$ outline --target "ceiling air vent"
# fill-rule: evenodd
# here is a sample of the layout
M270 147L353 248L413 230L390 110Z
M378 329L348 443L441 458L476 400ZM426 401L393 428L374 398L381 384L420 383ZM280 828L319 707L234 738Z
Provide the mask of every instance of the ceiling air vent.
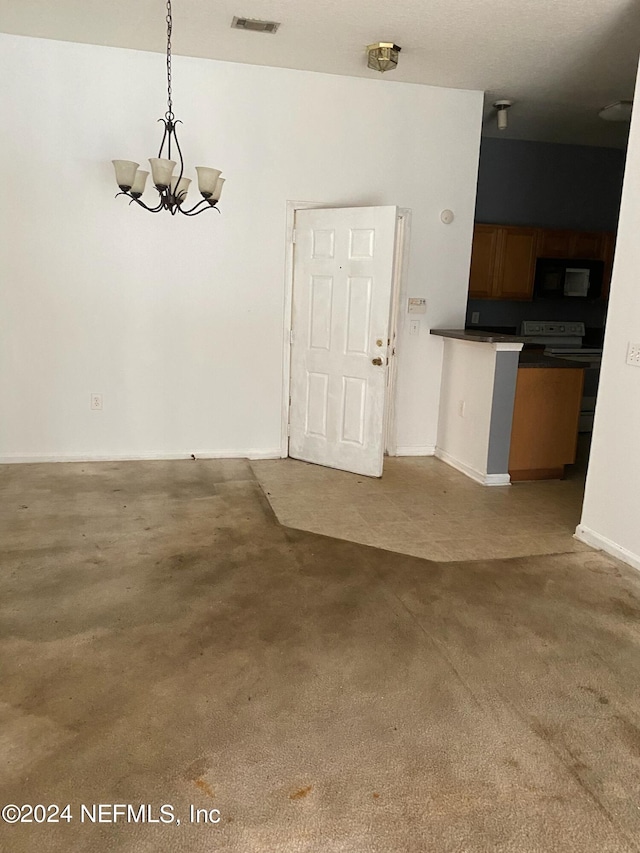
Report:
M261 20L242 17L234 16L231 26L238 29L264 33L276 33L280 25L279 22Z

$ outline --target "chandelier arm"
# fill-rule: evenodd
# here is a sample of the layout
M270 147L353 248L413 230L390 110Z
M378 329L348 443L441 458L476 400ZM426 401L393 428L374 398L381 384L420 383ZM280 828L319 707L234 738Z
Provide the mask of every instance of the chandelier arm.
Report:
M118 196L123 195L130 199L129 204L136 203L142 207L150 212L159 212L163 207L162 201L158 206L154 207L150 207L139 199L134 197L128 192L121 191L115 195L116 199Z
M172 122L172 133L178 153L180 162L180 172L176 186L177 187L178 182L182 179L184 172L184 161L177 135L176 124L179 122Z
M210 205L209 206L205 199L189 210L184 210L180 208L180 212L184 215L189 216L194 216L199 214L209 209L215 210L220 214L221 212L219 208L215 206ZM206 201L208 206L204 206Z
M158 122L162 122L164 126L164 131L161 143L159 150L158 157L161 158L162 156L162 152L164 147L168 132L168 123L166 119L158 119ZM168 159L170 159L170 144L169 147L169 155Z
M135 202L146 210L153 213L159 212L163 209L163 205L161 201L156 207L150 207L145 203L138 199L133 198L130 203Z

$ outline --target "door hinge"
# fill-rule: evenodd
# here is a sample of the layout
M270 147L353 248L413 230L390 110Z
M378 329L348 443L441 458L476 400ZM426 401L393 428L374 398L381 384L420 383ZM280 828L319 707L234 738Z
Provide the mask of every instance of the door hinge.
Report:
M287 436L291 436L290 435L291 426L289 422L287 425Z
M291 234L291 240L292 244L295 244L296 242L296 230L297 229L293 228Z
M290 343L292 344L294 341L294 331L292 328L290 331Z

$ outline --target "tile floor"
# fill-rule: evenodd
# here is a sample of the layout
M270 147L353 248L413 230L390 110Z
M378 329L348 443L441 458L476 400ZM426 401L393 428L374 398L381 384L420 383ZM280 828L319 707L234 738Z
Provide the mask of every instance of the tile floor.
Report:
M571 467L565 480L519 483L504 487L487 487L480 485L434 457L402 457L386 459L382 479L373 479L290 459L252 462L252 467L279 520L283 525L437 561L451 561L515 557L589 550L587 546L572 537L580 518L588 449L583 444L578 464Z

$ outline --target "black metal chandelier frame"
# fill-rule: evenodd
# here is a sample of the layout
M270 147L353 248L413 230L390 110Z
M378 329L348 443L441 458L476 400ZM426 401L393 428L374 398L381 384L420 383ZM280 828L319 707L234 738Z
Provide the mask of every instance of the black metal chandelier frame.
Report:
M183 207L187 191L178 191L184 172L184 160L178 139L176 127L181 121L176 119L173 111L172 90L172 49L171 38L173 25L171 0L167 0L166 7L167 40L166 57L167 81L167 110L164 117L157 120L165 126L157 158L162 158L166 147L167 159L171 161L172 147L177 151L180 169L178 177L174 181L175 190L171 184L154 184L159 193L159 203L152 208L141 200L142 192L133 191L132 186L119 184L121 192L116 194L116 198L122 194L130 199L130 204L135 203L153 214L167 209L173 216L178 212L187 216L194 216L209 209L220 211L217 207L218 199L214 199L211 191L201 190L202 199L189 209Z

